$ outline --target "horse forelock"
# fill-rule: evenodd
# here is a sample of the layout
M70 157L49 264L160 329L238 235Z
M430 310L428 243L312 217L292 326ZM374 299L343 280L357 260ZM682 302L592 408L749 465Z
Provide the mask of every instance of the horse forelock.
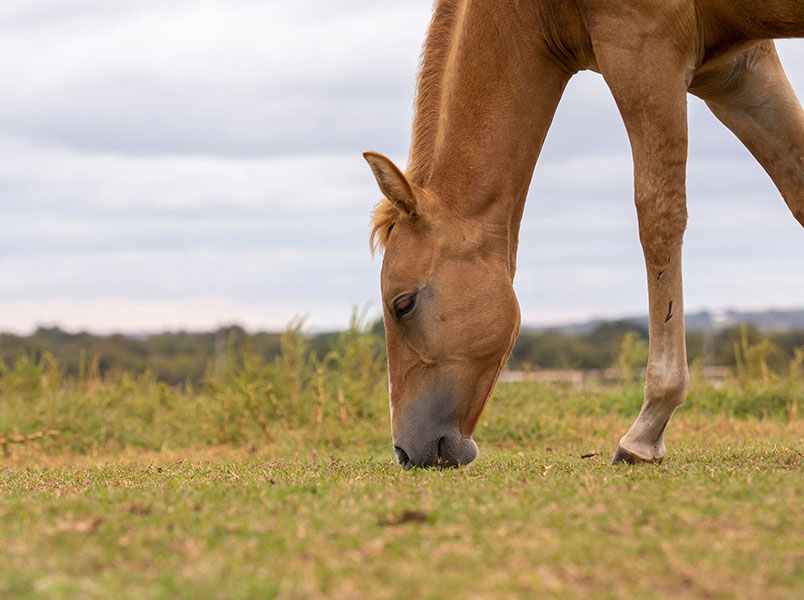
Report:
M392 228L399 216L399 210L388 199L384 198L374 206L371 216L371 222L372 230L370 234L370 247L373 254L377 248L384 249Z

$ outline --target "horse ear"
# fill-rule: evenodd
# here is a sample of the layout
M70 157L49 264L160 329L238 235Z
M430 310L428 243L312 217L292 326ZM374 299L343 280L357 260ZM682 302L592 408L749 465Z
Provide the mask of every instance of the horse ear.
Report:
M391 160L379 153L367 151L362 154L371 168L382 193L390 201L400 210L410 215L416 214L416 198L413 186Z

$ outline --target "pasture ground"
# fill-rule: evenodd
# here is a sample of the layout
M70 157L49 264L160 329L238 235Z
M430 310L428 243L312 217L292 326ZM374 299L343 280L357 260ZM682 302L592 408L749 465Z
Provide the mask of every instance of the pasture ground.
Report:
M748 411L691 397L668 428L669 457L662 465L608 466L611 453L639 407L639 387L610 391L561 392L520 384L503 385L483 416L476 436L482 454L472 466L459 470L402 470L393 463L385 421L355 425L322 419L303 428L237 442L148 445L70 442L66 436L11 446L0 462L0 597L5 598L607 598L803 598L804 590L804 425L796 404Z

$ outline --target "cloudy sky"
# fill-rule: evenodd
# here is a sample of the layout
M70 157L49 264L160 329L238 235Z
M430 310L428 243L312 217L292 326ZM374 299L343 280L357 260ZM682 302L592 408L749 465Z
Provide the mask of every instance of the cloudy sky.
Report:
M360 153L368 148L384 152L403 165L407 154L413 92L419 51L430 16L430 0L388 2L309 0L282 2L271 0L4 0L0 6L0 310L0 330L25 332L42 323L101 332L208 328L237 321L251 329L280 329L295 315L306 315L311 329L345 326L353 306L369 306L377 314L379 257L372 260L367 245L368 212L379 194ZM647 295L632 199L631 161L625 132L607 89L598 75L583 73L571 80L537 167L522 227L517 287L525 323L538 324L645 312ZM804 307L804 235L763 170L697 99L690 97L689 227L685 247L686 309ZM779 43L783 61L800 96L804 96L804 40Z

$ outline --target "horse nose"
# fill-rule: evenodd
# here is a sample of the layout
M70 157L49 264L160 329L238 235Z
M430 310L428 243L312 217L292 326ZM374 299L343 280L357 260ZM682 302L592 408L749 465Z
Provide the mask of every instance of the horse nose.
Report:
M406 469L413 467L436 467L447 468L465 466L476 458L478 451L477 446L474 441L469 438L458 435L446 435L423 444L412 444L407 451L401 446L397 444L394 445L394 451L400 465Z

